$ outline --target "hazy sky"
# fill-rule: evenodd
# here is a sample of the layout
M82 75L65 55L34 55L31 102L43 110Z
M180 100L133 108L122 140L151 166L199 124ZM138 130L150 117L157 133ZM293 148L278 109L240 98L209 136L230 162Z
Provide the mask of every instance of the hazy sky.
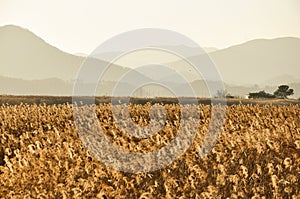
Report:
M125 31L140 28L165 28L179 32L189 37L195 41L201 46L223 48L249 40L259 38L271 38L289 36L300 37L300 0L294 0L211 0L207 1L195 0L184 1L166 0L137 0L77 1L73 0L65 1L53 0L49 1L33 0L20 1L14 0L0 0L0 26L9 24L13 24L21 26L30 30L51 44L63 50L71 53L75 53L79 52L88 54L93 50L101 43L112 36Z

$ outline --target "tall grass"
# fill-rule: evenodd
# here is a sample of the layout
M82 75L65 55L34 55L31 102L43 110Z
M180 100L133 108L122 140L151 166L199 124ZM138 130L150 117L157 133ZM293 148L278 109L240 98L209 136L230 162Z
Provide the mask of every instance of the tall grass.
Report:
M278 106L234 105L227 108L227 119L222 133L217 143L211 152L201 160L198 155L203 138L207 132L210 118L210 105L200 105L199 109L201 117L196 137L188 151L172 164L161 170L149 173L135 174L124 173L110 168L106 166L92 156L80 140L74 124L72 112L72 105L67 104L57 105L32 105L22 104L20 105L0 105L0 194L2 198L170 198L300 198L300 109L298 105ZM108 138L117 146L125 150L142 153L156 150L168 144L175 135L178 128L180 110L178 105L164 105L167 110L168 115L165 127L155 135L147 139L139 139L128 136L115 125L109 104L101 104L96 106L96 113L103 130ZM146 125L149 121L148 111L150 104L142 105L132 105L130 109L133 120L140 125Z

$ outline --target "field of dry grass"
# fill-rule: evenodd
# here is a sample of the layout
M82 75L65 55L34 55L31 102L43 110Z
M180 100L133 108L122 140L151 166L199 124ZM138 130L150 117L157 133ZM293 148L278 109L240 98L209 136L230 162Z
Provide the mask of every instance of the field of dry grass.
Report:
M136 174L124 173L106 166L93 157L87 150L80 139L74 123L71 104L53 105L31 105L21 104L19 105L0 105L0 198L296 198L300 198L300 107L296 105L273 106L243 105L236 105L228 106L226 122L222 133L217 143L211 152L202 159L198 156L202 140L206 133L209 125L211 107L207 105L198 105L201 117L196 136L193 143L186 153L166 168L152 172ZM106 135L114 144L125 150L142 153L155 150L167 144L176 134L178 127L180 110L178 105L165 105L168 114L166 126L157 134L147 139L129 137L123 132L118 130L113 120L109 105L95 105L96 113ZM149 104L144 105L135 105L130 108L133 120L144 126L149 120L148 112Z
M72 96L26 96L4 95L0 95L0 104L4 104L17 105L21 103L34 104L41 104L54 105L61 104L72 103ZM262 105L270 104L275 105L283 105L296 104L300 105L300 99L249 99L231 98L227 98L226 101L228 105L244 104L245 105L250 104L257 105L255 104ZM130 102L134 104L146 104L148 101L152 104L158 103L171 104L178 103L178 99L176 98L161 97L151 98L140 98L134 97L130 98ZM120 97L114 97L114 98L107 96L101 96L94 99L90 97L80 97L86 101L90 101L97 104L102 103L110 103L113 99L117 101L126 101L128 98ZM211 105L211 98L198 98L198 103L200 104ZM195 98L184 98L184 101L193 102ZM224 100L221 99L214 99L216 102Z

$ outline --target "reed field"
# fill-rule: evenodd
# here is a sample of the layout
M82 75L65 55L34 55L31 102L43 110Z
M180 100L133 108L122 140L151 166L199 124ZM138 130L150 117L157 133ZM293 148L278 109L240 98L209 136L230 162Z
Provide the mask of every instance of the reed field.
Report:
M202 158L199 157L202 141L208 131L211 113L211 105L197 105L200 117L196 135L189 149L175 161L166 167L152 172L134 174L116 170L105 165L91 154L81 140L75 125L71 103L48 105L24 104L12 105L6 104L0 105L0 198L7 198L258 198L300 198L300 108L298 104L284 105L265 105L237 104L226 107L226 120L220 136L212 151ZM126 132L119 130L113 118L110 104L102 103L98 105L89 105L95 108L95 113L107 138L116 146L123 150L138 153L144 153L154 151L168 144L175 137L180 124L180 106L176 104L164 104L167 114L165 126L156 134L148 138L138 138L126 135ZM130 105L130 114L132 119L141 126L146 126L150 121L148 111L152 104L148 103L142 105ZM188 109L192 105L183 105Z

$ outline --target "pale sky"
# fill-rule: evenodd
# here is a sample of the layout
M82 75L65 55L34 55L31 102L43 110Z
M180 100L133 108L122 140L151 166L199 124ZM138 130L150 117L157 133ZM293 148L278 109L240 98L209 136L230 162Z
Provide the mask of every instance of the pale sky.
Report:
M111 0L103 1L95 0L91 1L59 0L44 1L38 0L28 0L24 1L14 0L0 0L0 26L11 24L17 25L28 29L38 35L48 43L55 46L64 51L71 53L84 53L89 54L101 43L115 35L122 32L140 28L162 28L176 31L185 35L198 43L201 47L211 47L224 48L250 40L260 38L272 38L289 36L300 37L300 0L209 0L205 1L199 0L180 1L172 0Z

